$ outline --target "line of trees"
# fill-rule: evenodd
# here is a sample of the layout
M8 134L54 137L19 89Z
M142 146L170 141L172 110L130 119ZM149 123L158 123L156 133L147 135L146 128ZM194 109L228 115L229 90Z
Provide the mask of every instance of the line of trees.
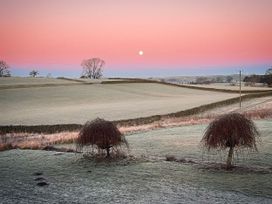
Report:
M83 68L81 78L85 78L98 79L102 77L103 75L103 69L105 65L105 61L103 59L97 58L91 58L82 61L81 65ZM272 85L272 67L268 69L267 69L264 75L255 75L246 76L243 81L248 85L253 85L256 83L260 83L267 84L270 88ZM206 77L198 77L196 80L196 84L202 84L217 83L228 82L229 83L233 81L233 77L231 76L227 76L226 78L218 76L214 79L211 80ZM0 77L9 77L11 76L10 69L9 65L4 61L0 59ZM30 76L35 77L39 75L39 74L38 70L31 70L29 74Z
M231 83L233 81L233 77L231 76L217 76L216 78L200 77L197 78L195 83L198 84L203 84L218 83L226 83L224 82Z
M81 66L83 67L83 71L81 77L82 78L100 79L103 75L103 69L105 65L105 61L99 58L91 58L82 61ZM11 75L10 68L9 66L5 61L1 60L0 61L0 77L10 77ZM39 71L34 69L29 72L29 76L33 77L37 77L39 75Z
M255 75L246 76L243 81L247 83L248 85L252 85L253 87L256 83L260 83L267 84L270 88L272 85L272 67L268 69L267 69L264 75L257 75L253 74Z
M11 77L10 67L5 61L1 60L0 61L0 77ZM33 77L35 77L39 75L39 72L37 70L34 70L30 71L29 75Z

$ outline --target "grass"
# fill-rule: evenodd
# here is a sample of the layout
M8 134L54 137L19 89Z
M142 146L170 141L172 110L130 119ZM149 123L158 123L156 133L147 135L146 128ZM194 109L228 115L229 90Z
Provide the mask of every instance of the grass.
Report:
M73 142L77 138L81 125L55 125L51 126L10 126L5 129L2 126L1 141L0 150L5 150L10 149L19 148L26 149L24 148L35 149L43 149L44 147L56 144ZM161 120L156 121L146 124L134 125L136 124L130 126L119 123L116 122L121 132L126 135L158 129L173 127L189 126L201 124L207 124L217 117L223 113L233 112L233 107L231 104L230 106L217 108L215 112L214 110L189 116L183 117L169 117L161 118ZM248 107L246 107L240 111L236 109L235 111L240 112L251 118L256 120L263 119L272 119L272 103L267 102L262 105L251 106L252 101L251 103L248 103Z
M179 118L187 120L186 116L190 118L197 114L205 113L206 112L218 108L237 103L239 100L239 98L233 98L235 99L230 99L201 106L183 111L175 112L177 113L171 113L163 115L158 115L140 118L113 121L116 125L125 127L126 126L130 127L131 126L149 126L148 124L154 125L155 124L160 124L160 121L165 121L169 120L169 119L173 121L173 119L179 121L178 117ZM75 131L79 130L82 126L81 124L60 124L56 125L18 125L0 126L0 134L22 132L26 132L45 133L50 134L58 132L67 131ZM256 118L267 118L271 117L271 112L270 107L266 108L262 108L258 110L254 110L245 112L249 117ZM243 96L243 104L247 100L259 98L272 95L269 91L265 93L262 93L246 95ZM206 116L203 118L210 118Z
M18 150L5 151L0 153L0 164L1 178L0 187L3 196L1 201L5 203L15 203L19 198L21 203L26 203L30 200L34 203L66 203L72 200L76 203L89 203L91 198L96 203L178 203L200 203L204 201L208 203L270 203L272 198L271 177L271 156L272 152L271 121L256 121L257 126L260 130L263 143L259 148L259 153L249 152L238 157L235 161L236 168L229 172L217 167L225 161L224 152L214 152L214 154L206 154L199 146L202 134L207 125L200 125L160 129L128 135L127 139L130 145L132 158L125 159L121 161L108 163L104 162L97 163L93 160L84 157L80 154L54 152L46 151ZM36 177L37 173L42 176L49 185L43 188L37 186ZM173 155L169 159L173 161L165 161L167 155ZM63 147L67 148L71 145L58 145L59 148Z
M204 88L210 88L217 89L228 90L239 91L239 87L238 83L234 86L229 85L231 84L225 83L212 83L208 85L188 85L190 86ZM245 86L243 82L241 87L242 91L243 91L247 93L257 92L262 91L270 91L272 90L271 87L267 87L265 86L261 87L255 86L257 87L251 86Z
M113 121L118 120L125 120L133 118L142 118L157 115L164 115L175 112L194 108L204 104L208 104L238 96L235 94L228 94L217 92L210 92L170 86L154 83L126 83L124 84L101 84L68 86L70 87L62 86L18 89L0 90L0 104L3 108L0 113L6 116L0 118L0 125L43 125L66 124L82 124L89 120L100 117Z
M165 82L157 81L157 83L173 86L185 88L194 89L206 91L211 91L227 93L239 93L239 87L235 87L235 88L231 86L227 87L219 86L199 85L191 85L177 84ZM241 93L246 94L254 93L267 92L271 92L272 90L271 88L256 88L246 87L242 87Z
M137 202L142 203L179 203L182 199L183 203L201 203L204 199L208 203L237 203L241 202L250 203L269 203L272 197L271 190L271 141L271 126L272 110L271 106L256 106L241 110L254 119L267 118L256 122L260 131L263 144L259 148L259 154L249 152L235 160L237 168L229 173L217 167L224 162L224 152L215 152L209 155L200 148L199 144L202 134L210 120L220 113L233 110L233 104L237 105L238 98L224 93L189 89L150 83L129 83L125 84L100 84L84 86L59 87L30 88L17 90L1 90L0 101L2 107L1 116L10 117L13 126L2 126L0 137L0 150L17 149L0 153L0 166L1 176L0 189L4 195L1 202L12 203L17 201L24 202L46 203L69 202L85 203L90 202L90 198L97 203ZM102 112L94 112L105 108L115 121L118 111L127 116L129 120L116 120L121 132L125 134L130 146L133 157L119 163L114 162L109 164L101 163L97 164L77 154L60 153L43 151L19 150L18 149L50 149L59 148L63 150L74 145L70 145L78 135L81 124L66 124L54 125L59 121L63 122L71 120L80 121L75 116L80 115L84 120ZM244 104L257 100L261 97L271 98L271 93L257 93L243 96ZM49 186L42 188L38 187L33 176L36 172L41 172ZM132 112L125 112L131 109L140 113L141 118L129 119L131 117L137 115ZM52 125L31 125L34 120L42 124L52 120ZM150 109L154 107L147 115L143 116L145 108ZM24 124L16 126L16 122L21 123L27 120L28 126ZM127 105L123 110L115 109L123 105ZM209 101L208 97L215 97L215 101ZM198 101L191 107L192 99ZM7 119L1 117L1 125ZM78 112L77 106L84 111ZM173 110L167 106L176 106ZM167 112L159 112L163 108ZM97 104L101 102L101 109ZM188 99L188 104L183 102ZM63 115L68 110L68 115ZM203 95L207 97L202 100ZM56 110L56 114L51 114Z
M62 144L73 143L77 137L78 136L78 132L68 132L64 132L52 134L48 134L26 133L14 133L4 134L0 135L0 151L3 151L11 149L42 149L48 146L54 145L57 144Z
M154 129L163 127L204 123L208 122L215 116L198 116L215 109L239 102L239 97L230 98L235 94L229 94L176 87L163 84L153 83L142 83L110 84L97 84L88 86L84 85L73 86L68 89L64 87L27 88L22 90L1 90L0 101L2 107L6 107L0 112L6 117L1 117L0 135L10 134L33 133L48 135L55 133L67 132L77 132L87 120L92 119L98 116L109 118L125 132L131 132ZM271 117L271 110L263 108L257 112L253 110L246 113L251 117L256 118L267 118ZM253 94L243 95L243 102L247 100L263 97L270 97L272 92L261 92ZM51 142L47 140L40 145L33 144L21 145L22 148L39 146L38 148L47 144L60 143L71 140L64 137ZM13 143L6 143L2 149L18 147ZM133 81L138 79L126 79Z
M35 77L34 77L1 77L0 80L0 86L3 85L23 85L44 84L57 84L70 83L72 82L67 82L66 80L54 78Z

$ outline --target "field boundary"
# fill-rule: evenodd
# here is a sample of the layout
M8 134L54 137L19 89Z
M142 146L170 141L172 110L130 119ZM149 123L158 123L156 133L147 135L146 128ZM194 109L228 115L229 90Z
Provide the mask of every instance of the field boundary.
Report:
M166 85L171 86L184 88L201 90L206 91L210 91L228 93L239 93L239 90L223 89L214 88L210 87L207 87L193 86L181 84L177 84L161 81L149 79L133 78L108 78L111 79L122 79L125 81L106 81L101 84L109 84L128 83L154 83ZM267 90L243 90L242 88L241 93L245 94L265 92L270 92L272 91L271 89Z
M240 98L238 97L228 99L208 104L181 111L166 114L143 117L130 119L111 121L120 126L133 126L149 124L166 118L175 118L189 116L200 113L202 113L208 110L215 108L233 104L238 103ZM82 126L82 124L57 124L55 125L38 125L30 126L18 125L0 126L0 135L8 133L18 133L22 132L33 133L46 133L50 134L59 132L68 131L78 131ZM264 92L258 93L243 95L241 100L249 100L255 98L265 97L268 96L272 96L272 91L268 92Z
M160 84L163 84L171 86L186 88L190 89L194 89L206 91L222 92L227 93L239 93L239 90L223 89L214 88L208 87L204 87L194 86L186 85L176 84L165 82L157 81L153 81ZM251 94L255 93L259 93L262 92L262 93L266 92L270 92L272 91L271 89L269 90L243 90L242 88L241 93L248 94L253 93Z
M119 79L116 81L102 81L98 83L101 84L115 84L136 83L152 83L170 86L184 88L200 90L205 91L221 92L226 93L239 93L239 90L222 89L207 87L191 86L189 85L175 84L161 81L149 79L133 78L107 78L110 79ZM77 82L75 83L63 83L33 84L26 84L6 85L0 85L0 90L10 89L27 88L49 87L62 86L84 85L88 85L99 84L97 83L91 82L87 82L83 80L70 78L63 77L59 77L55 79L57 79L69 81L73 82ZM260 93L271 92L272 90L242 90L241 93L245 94L256 93Z
M151 123L166 118L175 118L189 116L196 114L202 113L208 110L215 108L233 104L238 103L240 99L240 97L236 97L228 99L225 100L212 103L203 105L189 109L172 113L165 114L159 115L155 115L146 117L123 120L114 121L116 124L124 126L142 125ZM242 100L249 100L254 98L258 98L268 96L272 96L272 91L269 92L259 93L257 93L244 95L242 96Z
M28 84L8 85L6 86L0 85L0 90L14 89L29 88L37 88L50 87L67 86L74 86L83 85L87 85L89 84L81 83L83 84L77 83L60 83L56 84Z
M115 81L102 81L101 84L116 84L131 83L156 83L156 81L141 79L123 79L125 80Z
M86 84L92 84L94 83L84 81L79 79L70 78L62 77L57 77L57 79L65 80L70 81L81 83Z
M35 84L26 84L4 85L0 85L0 90L12 89L29 88L35 88L50 87L65 86L84 85L105 84L115 84L134 83L156 83L156 81L147 80L143 79L134 79L124 78L124 80L116 81L102 81L98 83L91 82L87 82L79 79L75 79L63 77L58 77L57 79L69 81L74 82L78 82L76 83L53 83Z

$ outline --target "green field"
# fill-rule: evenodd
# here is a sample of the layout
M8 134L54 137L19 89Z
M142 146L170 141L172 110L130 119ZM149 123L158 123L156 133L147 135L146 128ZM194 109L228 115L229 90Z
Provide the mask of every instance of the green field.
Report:
M0 96L1 114L5 116L0 119L0 125L9 125L66 124L73 123L80 124L84 123L88 120L100 117L111 120L115 120L128 119L170 113L188 109L203 105L239 96L234 93L225 93L183 88L154 83L131 83L109 84L90 84L88 85L79 83L72 86L30 87L26 88L0 89Z

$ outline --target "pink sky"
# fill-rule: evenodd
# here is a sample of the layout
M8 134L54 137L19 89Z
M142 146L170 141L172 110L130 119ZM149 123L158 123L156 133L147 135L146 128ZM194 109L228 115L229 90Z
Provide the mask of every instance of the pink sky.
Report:
M113 69L119 66L128 68L133 67L157 68L182 67L205 65L221 66L251 64L272 64L272 0L266 0L140 0L134 1L122 0L9 0L0 0L0 23L1 27L0 48L0 57L9 63L18 67L28 65L37 67L41 64L74 65L80 66L81 61L86 58L99 57L104 59L108 68ZM138 55L139 50L145 51L143 56Z

